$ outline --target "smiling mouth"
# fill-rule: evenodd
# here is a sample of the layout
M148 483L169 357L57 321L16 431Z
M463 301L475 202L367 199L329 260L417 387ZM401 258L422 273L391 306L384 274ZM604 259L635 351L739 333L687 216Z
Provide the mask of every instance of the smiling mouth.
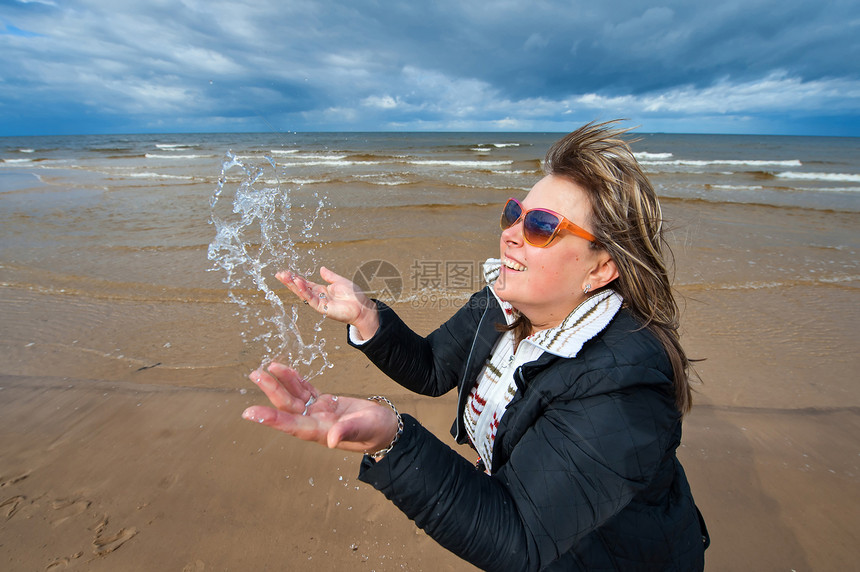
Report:
M523 265L513 260L506 258L505 257L502 261L503 266L514 271L521 272L526 270L526 266Z

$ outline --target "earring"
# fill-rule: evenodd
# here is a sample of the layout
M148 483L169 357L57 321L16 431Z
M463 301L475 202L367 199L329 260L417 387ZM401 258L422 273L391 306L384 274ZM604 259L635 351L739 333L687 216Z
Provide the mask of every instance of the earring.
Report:
M582 292L587 295L591 288L591 285L589 284L587 284Z

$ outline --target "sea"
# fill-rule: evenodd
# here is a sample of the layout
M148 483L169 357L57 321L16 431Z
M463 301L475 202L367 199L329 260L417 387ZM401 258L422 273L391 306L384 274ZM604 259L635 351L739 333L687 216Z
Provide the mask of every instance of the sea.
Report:
M313 278L323 264L391 303L419 310L417 329L430 330L481 286L480 262L498 254L498 214L507 197L522 197L541 176L541 160L559 133L247 133L0 137L0 304L6 373L33 372L32 349L40 346L50 355L90 375L113 377L155 366L210 384L213 368L245 365L285 356L316 376L332 365L331 351L344 345L329 324L303 314L272 277L279 268L290 267ZM702 291L837 287L856 292L860 267L860 138L653 134L632 133L632 149L660 195L666 215L677 289L693 296Z

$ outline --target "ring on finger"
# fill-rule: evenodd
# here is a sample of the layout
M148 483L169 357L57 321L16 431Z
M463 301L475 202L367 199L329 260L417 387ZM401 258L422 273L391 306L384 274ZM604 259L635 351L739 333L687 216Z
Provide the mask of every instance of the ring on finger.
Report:
M305 408L303 414L302 412L302 416L306 416L308 412L309 407L316 401L316 397L313 395L311 395L305 404Z

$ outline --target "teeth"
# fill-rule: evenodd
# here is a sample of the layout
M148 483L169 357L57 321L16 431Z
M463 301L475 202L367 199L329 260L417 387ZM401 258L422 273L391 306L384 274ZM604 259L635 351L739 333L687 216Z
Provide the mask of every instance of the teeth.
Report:
M505 258L503 261L504 266L510 269L517 271L522 271L527 270L525 266L515 261Z

